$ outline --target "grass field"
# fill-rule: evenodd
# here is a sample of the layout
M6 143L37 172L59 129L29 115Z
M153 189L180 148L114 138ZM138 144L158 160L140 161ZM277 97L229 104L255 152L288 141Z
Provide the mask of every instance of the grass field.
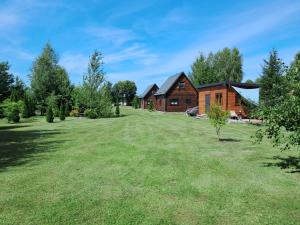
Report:
M139 225L158 224L281 224L300 224L300 171L298 150L282 152L266 143L261 145L253 144L250 137L258 127L249 125L231 124L226 126L223 131L224 141L219 142L208 120L197 120L178 114L167 114L122 108L123 116L119 118L92 120L81 118L67 118L65 122L46 123L44 118L34 118L16 125L7 124L5 120L0 121L0 224L35 224L39 225L54 224L118 224L122 225L133 224Z

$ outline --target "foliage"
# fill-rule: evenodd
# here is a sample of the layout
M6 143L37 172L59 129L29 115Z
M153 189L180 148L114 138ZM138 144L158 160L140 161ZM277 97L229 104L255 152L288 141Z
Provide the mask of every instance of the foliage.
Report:
M15 80L15 82L12 86L11 97L10 95L11 101L15 101L16 102L20 100L24 100L25 94L25 85L23 81L17 76Z
M218 139L221 140L220 137L220 133L221 129L226 123L229 117L229 112L227 111L222 110L222 107L218 105L214 104L210 107L210 110L208 114L208 116L212 125L215 127L217 136L218 136Z
M96 50L92 55L89 62L88 67L88 71L86 75L84 75L83 82L83 88L80 93L82 95L81 98L83 98L85 102L87 108L94 109L98 108L98 104L100 99L100 91L104 84L105 78L104 80L103 62L103 58L101 53Z
M7 99L3 102L4 114L7 118L8 122L12 122L17 123L20 121L20 116L19 116L21 108L22 110L23 102L21 101L15 102L11 101L8 99Z
M46 113L46 121L49 123L53 123L54 119L54 115L51 105L48 105Z
M152 100L151 99L148 106L148 110L152 112L153 110L154 112L154 104Z
M98 117L102 118L107 117L111 117L113 113L112 112L113 108L111 92L107 88L106 83L102 88L100 92L100 103L97 108Z
M10 64L9 66L8 62L0 62L0 102L4 101L7 98L11 95L11 91L12 85L14 81L13 76L10 72L9 74Z
M70 111L70 116L73 117L79 117L79 110L78 109L74 109Z
M98 114L95 109L87 109L87 111L86 109L84 113L85 115L85 116L91 119L95 119L98 118Z
M226 81L241 82L243 78L242 63L242 56L237 48L230 49L225 47L224 49L215 53L209 53L207 57L202 53L196 59L194 63L192 64L191 69L192 70L189 76L194 85L198 85Z
M62 100L60 107L60 112L59 117L61 121L64 121L65 119L65 105L63 101Z
M140 101L138 97L136 96L135 96L132 102L132 104L133 108L138 109L140 106Z
M277 88L283 85L284 80L283 76L284 76L286 72L286 68L283 62L279 57L278 59L278 54L276 50L272 50L270 53L269 59L268 60L264 60L264 64L262 69L262 73L260 77L259 77L257 81L259 82L260 86L260 104L266 106L266 107L273 106L276 104L278 98L284 94L285 90L280 88Z
M51 94L51 95L47 97L46 102L48 107L50 106L54 115L54 116L58 117L60 113L59 105L59 101L58 96L57 96L53 94Z
M267 105L261 105L257 115L264 120L266 127L258 130L256 134L257 141L261 142L264 137L268 138L273 142L274 146L277 146L284 150L284 149L288 149L292 146L300 146L300 51L296 56L290 67L287 71L287 74L281 77L280 82L277 83L277 85L273 85L269 93L265 92L266 96L271 95L270 98L274 99L271 106ZM282 95L278 95L279 92Z
M42 52L40 56L37 57L32 66L30 78L31 82L31 87L36 98L42 114L44 113L44 109L46 105L46 99L51 95L60 96L60 98L68 98L71 90L70 83L67 72L66 73L65 69L58 65L58 58L57 54L50 44L47 43Z
M136 94L137 89L136 85L134 81L124 80L125 81L120 81L118 82L114 85L112 90L114 102L117 98L119 100L121 99L123 103L126 103L126 105L131 105L134 98Z
M120 116L120 112L119 103L116 103L116 107L115 112L116 117L119 117Z

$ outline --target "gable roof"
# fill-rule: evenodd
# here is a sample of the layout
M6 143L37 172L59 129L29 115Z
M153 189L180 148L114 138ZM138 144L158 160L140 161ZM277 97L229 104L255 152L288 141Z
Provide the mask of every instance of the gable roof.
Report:
M150 92L152 88L157 87L158 89L158 87L155 83L150 85L146 88L146 89L139 97L139 98L143 98L147 96L146 95Z
M180 72L182 73L179 73L169 77L163 84L155 94L156 95L163 95L167 93L173 85L179 78L179 77L183 75L186 76L184 72Z
M257 84L246 83L242 83L226 81L225 82L221 82L209 84L206 84L198 86L197 89L207 88L207 87L224 86L229 85L235 87L246 89L255 89L261 87Z

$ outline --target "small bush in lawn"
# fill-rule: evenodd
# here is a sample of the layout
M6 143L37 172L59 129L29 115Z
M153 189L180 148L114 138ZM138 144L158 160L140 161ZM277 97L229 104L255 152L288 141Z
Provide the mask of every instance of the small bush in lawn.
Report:
M0 119L4 118L5 116L4 108L1 104L0 106Z
M116 117L119 117L120 115L120 111L119 104L117 101L115 113Z
M53 123L54 119L54 114L51 106L48 106L46 114L46 119L48 123Z
M5 100L2 106L4 110L4 114L7 118L8 120L8 122L12 122L17 123L20 121L20 115L19 117L20 111L21 107L22 109L23 103L22 101L14 102L13 102L9 100Z
M72 111L71 109L70 116L73 117L79 117L79 110L77 109L73 109Z
M98 114L97 114L96 110L92 109L87 109L87 111L86 109L84 113L85 115L85 116L91 119L95 119L98 118Z
M65 119L65 104L62 102L60 106L60 113L59 117L61 121L64 121Z
M70 114L69 109L69 104L67 104L69 103L65 104L65 115L67 118Z
M152 112L153 110L154 112L154 106L153 101L150 100L148 107L148 110Z
M213 126L215 127L217 135L219 140L221 140L220 136L220 132L221 128L225 125L229 117L229 112L227 111L222 110L221 106L217 105L212 105L208 114L208 116Z
M138 109L140 106L140 102L138 97L136 96L135 96L132 102L132 104L133 108Z

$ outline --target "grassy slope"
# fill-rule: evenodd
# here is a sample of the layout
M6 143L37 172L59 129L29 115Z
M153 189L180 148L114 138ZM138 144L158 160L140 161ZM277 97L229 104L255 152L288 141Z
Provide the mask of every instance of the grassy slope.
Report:
M6 125L5 121L0 121L0 224L138 224L273 224L297 224L300 220L300 173L290 173L275 166L263 167L264 163L274 163L273 156L278 155L285 157L298 153L293 151L283 153L267 144L254 145L248 137L257 129L253 126L232 124L227 126L223 133L225 138L237 138L240 142L217 142L213 128L208 121L196 120L177 114L164 114L122 108L122 112L128 115L120 118L94 120L69 118L64 122L48 124L41 118L18 125Z

